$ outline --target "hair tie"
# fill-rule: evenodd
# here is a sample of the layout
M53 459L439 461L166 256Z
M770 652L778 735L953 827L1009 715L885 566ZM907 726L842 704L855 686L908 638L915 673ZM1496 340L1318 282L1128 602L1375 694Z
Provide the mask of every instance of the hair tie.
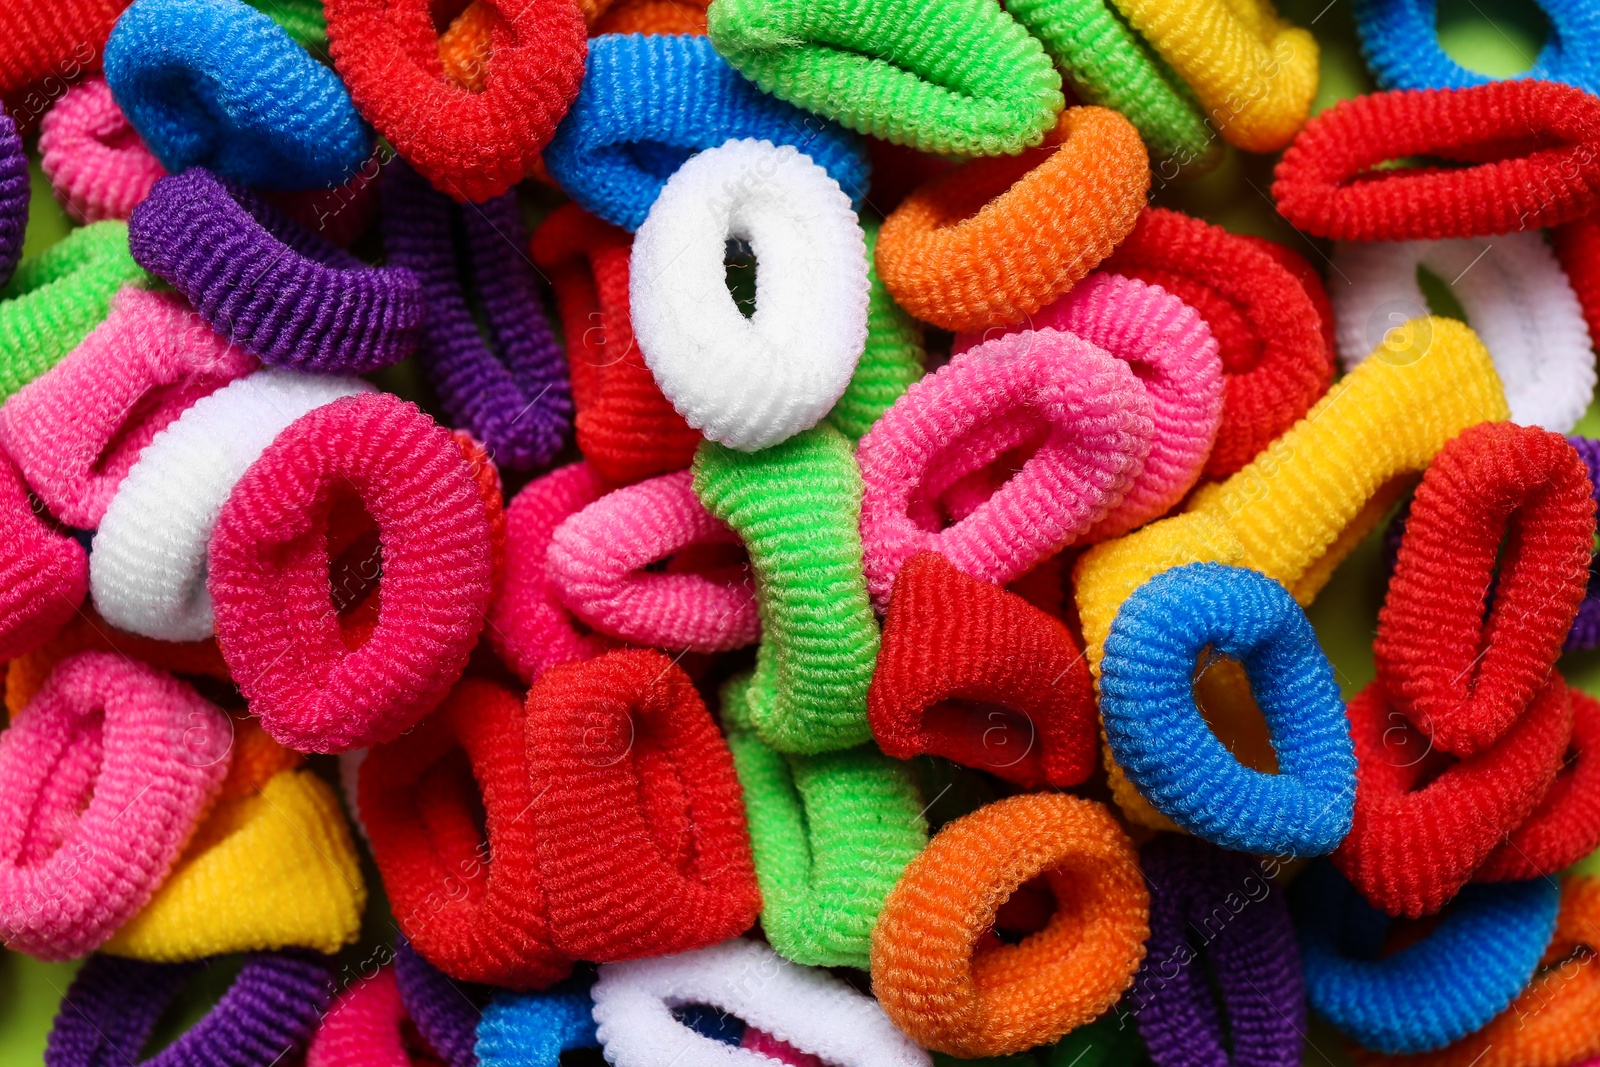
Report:
M592 991L594 1020L607 1061L619 1067L711 1067L715 1065L770 1067L770 1059L751 1050L730 1048L696 1032L673 1016L673 1007L682 1004L706 1004L839 1067L932 1067L929 1055L896 1030L877 1003L824 970L789 964L764 944L736 938L689 954L605 964Z
M475 92L446 77L428 0L332 0L325 4L329 49L336 68L363 114L412 166L436 188L459 201L482 202L504 194L529 172L577 95L585 72L586 39L584 22L571 0L537 0L514 4L509 0L480 0L494 11L490 19L491 57L484 72L484 92Z
M1545 877L1567 868L1600 848L1600 745L1600 702L1576 689L1568 689L1573 711L1573 731L1555 780L1533 813L1511 832L1472 876L1476 882L1499 882Z
M1276 166L1272 197L1290 224L1315 236L1350 241L1468 238L1555 226L1596 212L1600 199L1600 100L1580 89L1549 82L1511 79L1466 89L1416 90L1375 93L1340 102L1307 124ZM1420 156L1442 157L1469 165L1451 167L1423 164L1375 170L1380 163Z
M738 935L755 922L761 903L751 857L739 784L728 749L689 677L671 660L655 651L629 650L551 669L536 681L528 696L526 727L529 768L538 787L529 812L537 832L537 853L556 944L571 957L602 962L688 951Z
M322 50L326 45L326 24L323 13L321 0L244 0L252 6L265 13L297 43L309 51L313 49Z
M408 1020L396 979L396 966L387 964L369 973L363 973L337 996L316 1027L305 1056L305 1067L413 1067L417 1062L410 1054L405 1028Z
M1443 49L1437 32L1435 4L1426 0L1357 0L1354 13L1366 63L1382 89L1453 89L1485 84L1496 79L1461 66ZM1530 68L1514 77L1566 83L1593 92L1600 92L1600 12L1580 0L1536 0L1550 30Z
M705 10L710 0L618 0L607 6L606 10L594 21L592 30L595 35L608 34L705 34L707 30L707 15Z
M0 449L0 552L0 659L9 659L6 672L7 693L20 673L21 658L48 642L80 612L89 584L89 564L82 543L56 529L35 509L25 481L13 461Z
M306 229L341 248L348 248L367 232L380 213L379 170L392 156L376 152L360 169L354 177L343 185L296 191L262 192L261 196Z
M869 286L863 234L846 196L825 171L791 146L741 139L698 153L673 173L634 239L630 279L630 314L641 353L665 396L707 438L747 452L767 448L817 424L836 403L850 380L865 343ZM726 241L748 239L761 264L756 309L747 319L726 287Z
M1550 232L1551 244L1564 273L1579 301L1589 332L1591 341L1600 336L1600 219L1585 218L1553 228Z
M215 753L216 741L230 736L223 713L184 684L156 670L112 654L85 652L60 662L41 691L0 736L0 805L30 816L7 821L0 833L0 930L8 947L48 960L67 960L93 950L143 907L168 874L228 770L228 752Z
M41 166L55 194L72 218L84 224L107 219L126 220L134 207L146 197L154 183L167 174L118 107L104 78L97 76L69 89L41 120L38 146Z
M119 19L105 47L106 81L123 113L167 171L176 173L198 165L237 181L265 188L297 189L340 184L349 179L372 152L373 138L338 77L299 46L271 18L247 5L219 0L136 0Z
M221 999L176 1041L139 1063L138 1067L189 1067L200 1064L227 1063L245 1067L270 1067L302 1050L327 1011L332 991L328 960L308 953L261 953L249 955ZM206 969L211 961L177 964L152 963L97 955L88 960L72 981L54 1021L44 1054L45 1067L127 1067L188 982Z
M591 998L587 991L555 992L545 993L497 993L483 1011L477 1026L476 1062L483 1067L559 1067L562 1051L599 1047Z
M734 529L744 543L755 579L762 634L754 671L731 680L722 695L725 708L732 699L748 702L747 717L763 742L783 752L816 753L853 747L872 739L866 713L867 696L880 640L862 572L861 479L849 441L830 426L820 425L771 448L750 454L707 442L695 456L694 491L709 512Z
M1428 468L1412 500L1395 570L1386 592L1373 645L1377 671L1391 704L1437 747L1467 757L1502 738L1548 680L1584 594L1595 530L1595 500L1587 469L1578 453L1559 434L1509 423L1487 423L1469 428L1445 445Z
M0 287L4 287L10 279L22 253L31 197L27 155L13 119L8 114L0 114Z
M478 1067L479 1060L475 1050L478 1023L486 1011L489 988L470 985L463 987L423 958L401 934L396 936L393 960L396 983L404 1011L423 1040L450 1067Z
M1318 864L1297 881L1297 915L1304 955L1306 995L1319 1014L1367 1049L1395 1055L1437 1050L1483 1027L1514 1000L1534 976L1542 953L1556 930L1561 894L1555 882L1545 879L1495 886L1467 886L1428 935L1388 955L1382 954L1391 919L1368 904L1330 865Z
M1513 421L1563 433L1570 431L1586 410L1596 382L1595 359L1580 303L1559 263L1539 232L1506 234L1491 239L1338 245L1332 263L1345 283L1335 289L1340 360L1347 371L1366 358L1387 331L1414 317L1427 314L1427 301L1416 278L1419 266L1446 280L1489 351L1504 387Z
M848 384L826 419L852 442L857 442L924 372L925 355L922 326L895 303L881 279L875 264L875 249L881 223L867 216L857 218L864 236L869 287L865 345Z
M51 76L69 81L85 72L99 69L101 50L121 11L128 5L124 0L64 0L48 5L21 4L9 5L0 14L0 41L6 42L0 50L0 96L12 100L19 92Z
M560 348L544 315L533 267L523 251L527 238L514 192L463 209L435 190L402 161L391 167L384 180L384 240L392 265L410 269L417 277L425 306L421 352L424 373L447 417L485 443L501 465L514 471L546 466L562 448L570 424L571 402ZM483 339L468 301L468 285L480 304L490 340ZM458 270L454 243L457 226L465 249L465 270Z
M198 168L160 180L130 217L129 233L135 259L179 290L217 332L268 363L321 373L369 372L401 360L416 346L425 309L419 282L410 270L399 267L372 267L299 225L249 191Z
M1099 107L1075 107L1064 110L1043 146L1009 158L973 160L938 175L917 189L887 216L877 248L877 266L893 298L915 317L952 331L973 331L1022 321L1062 295L1105 259L1134 226L1149 190L1150 171L1144 146L1133 126L1119 114Z

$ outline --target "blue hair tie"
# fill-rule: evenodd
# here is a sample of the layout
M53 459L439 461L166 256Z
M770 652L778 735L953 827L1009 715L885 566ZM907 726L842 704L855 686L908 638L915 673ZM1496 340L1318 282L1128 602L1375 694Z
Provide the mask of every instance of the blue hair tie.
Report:
M867 187L868 166L862 140L836 125L761 92L716 53L705 36L606 34L591 39L582 90L542 155L549 173L576 202L598 217L631 231L641 226L667 179L692 153L743 137L797 147L834 178L859 208Z
M1355 0L1355 14L1365 56L1378 84L1385 89L1466 88L1498 80L1462 67L1441 48L1436 29L1436 0ZM1592 0L1537 0L1550 22L1549 37L1529 70L1515 77L1561 82L1593 92L1600 92L1600 7Z
M305 189L336 186L349 180L372 154L373 137L339 78L300 47L270 17L236 0L137 0L120 17L105 47L105 73L116 102L163 166L173 174L197 165L262 189Z
M485 1009L478 1024L476 1051L479 1067L558 1067L562 1051L599 1046L590 997L586 990L574 990L525 993L498 992Z
M1418 1053L1442 1048L1479 1029L1507 1008L1529 983L1555 931L1560 901L1560 887L1551 879L1466 886L1454 900L1439 924L1425 939L1383 958L1380 954L1391 919L1373 907L1328 863L1317 863L1296 884L1294 910L1301 941L1307 996L1312 1007L1333 1025L1366 1048L1390 1054Z
M1332 851L1349 831L1354 813L1356 760L1342 701L1329 664L1304 614L1282 585L1254 571L1212 563L1196 563L1169 570L1147 581L1123 604L1104 646L1100 685L1102 714L1111 751L1133 785L1154 807L1200 838L1229 849L1272 855L1320 855ZM1198 658L1205 648L1241 660L1267 724L1280 771L1269 775L1241 765L1209 728L1195 705L1192 685Z

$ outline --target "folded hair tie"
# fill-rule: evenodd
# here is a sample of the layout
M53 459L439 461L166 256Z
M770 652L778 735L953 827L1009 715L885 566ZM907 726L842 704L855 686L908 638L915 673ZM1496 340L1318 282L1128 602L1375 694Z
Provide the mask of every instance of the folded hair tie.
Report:
M51 77L70 81L86 71L99 70L101 51L116 20L127 4L126 0L65 0L47 5L8 4L0 14L0 97L11 100L22 90ZM24 102L33 100L31 93Z
M485 1011L489 990L485 987L463 986L436 968L419 954L402 935L397 935L394 952L394 975L405 1013L429 1048L440 1056L448 1067L478 1067L479 1060L475 1050L478 1023Z
M418 342L425 305L417 277L405 267L372 267L296 223L246 189L197 168L158 181L129 219L129 236L135 260L182 292L216 331L267 363L322 373L366 372L392 364L409 355Z
M1435 89L1460 88L1489 83L1493 78L1460 65L1442 47L1436 25L1436 0L1356 0L1354 13L1364 56L1379 86L1384 89ZM1536 0L1549 31L1531 66L1515 77L1565 83L1593 92L1600 92L1600 11L1581 0Z
M1063 107L1060 76L1039 43L1003 9L985 0L958 0L931 6L905 0L876 0L854 9L820 7L795 0L716 0L707 11L709 36L718 53L765 92L864 133L928 153L965 156L1013 154L1039 142Z
M179 1067L223 1063L247 1067L270 1067L302 1050L327 1011L333 989L328 959L310 953L251 953L219 1001L177 1040L139 1063L137 1067ZM52 1027L44 1053L45 1067L129 1067L187 983L208 968L209 963L163 964L94 955L74 977Z
M22 252L30 199L30 181L28 173L28 158L14 121L9 114L0 115L0 287L4 287L10 279Z
M326 24L323 13L321 0L244 0L251 6L263 11L297 43L308 50L325 48L326 43Z
M553 991L545 993L497 993L483 1011L477 1025L476 1063L484 1067L559 1067L563 1051L598 1047L599 1043L590 995L585 991Z
M1133 126L1118 113L1098 107L1075 107L1064 110L1043 146L1010 158L971 161L934 177L904 200L885 220L876 253L877 266L893 298L915 317L950 330L969 331L1022 322L1068 290L1106 258L1135 225L1148 192L1150 172L1144 146Z
M1580 303L1592 342L1600 335L1600 218L1584 218L1555 228L1550 233L1551 244L1565 275Z
M606 33L591 39L582 88L542 156L551 176L583 209L626 230L638 230L672 174L696 151L715 148L732 139L760 140L798 149L834 179L858 208L866 192L868 169L864 147L858 138L755 88L723 59L704 36Z
M695 456L694 491L709 512L733 528L744 542L755 579L762 634L754 671L731 680L722 693L725 708L734 699L748 704L744 712L762 741L782 752L817 753L853 747L871 739L865 704L880 640L862 574L861 479L849 441L830 426L821 425L761 452L745 453L707 442Z
M396 979L394 966L390 964L361 975L341 992L322 1016L306 1051L305 1067L413 1067L418 1061L411 1056L405 1031L408 1020Z
M604 965L592 990L594 1019L607 1061L618 1067L770 1067L771 1060L757 1051L730 1048L715 1039L697 1033L674 1016L674 1006L703 1003L838 1067L931 1067L931 1057L892 1025L878 1003L824 970L789 964L760 942L736 939L690 953Z
M342 81L330 70L315 60L269 17L245 4L225 0L136 0L119 19L105 47L106 80L122 112L167 171L175 173L197 165L254 187L296 189L339 184L349 179L373 151L372 132L358 114Z
M627 650L550 670L535 682L527 700L527 757L535 791L528 814L536 830L536 850L556 945L573 958L603 962L688 951L739 935L753 924L761 907L738 782L730 754L694 685L674 661L655 651Z
M55 528L35 509L26 484L14 462L0 449L0 560L0 659L9 659L6 672L8 695L22 658L47 642L78 614L89 586L89 564L82 543Z
M1509 423L1488 423L1469 428L1447 444L1430 465L1412 499L1396 567L1387 588L1372 648L1378 675L1391 704L1441 750L1467 757L1502 738L1547 682L1584 595L1595 530L1595 503L1588 471L1578 453L1559 434Z
M1600 207L1600 99L1579 89L1544 81L1510 80L1464 89L1412 90L1370 94L1337 104L1307 124L1276 166L1272 195L1281 214L1293 225L1315 236L1351 241L1459 238L1494 235L1559 225L1593 213ZM1422 163L1379 169L1379 163L1419 156L1441 157L1468 165L1448 167Z
M105 219L127 219L134 207L145 198L156 181L168 173L145 145L115 102L104 78L92 78L67 90L41 119L39 142L41 168L50 182L53 191L73 219L88 224Z
M424 374L451 423L472 432L509 471L547 466L562 448L571 420L571 399L560 349L542 309L534 268L523 251L527 238L516 196L512 192L462 209L434 189L401 160L390 166L384 180L384 241L391 265L409 268L418 279L426 307L420 352ZM468 288L481 307L489 339L483 337L469 304ZM457 269L456 233L465 248L465 268Z
M329 49L335 66L361 110L407 162L437 188L459 201L481 202L505 193L527 174L577 95L585 70L586 40L584 22L571 0L479 0L493 9L490 24L491 57L483 74L483 92L475 92L446 77L428 0L333 0L325 4Z
M0 931L8 947L48 960L67 960L93 950L143 907L169 873L228 771L227 751L213 752L217 740L229 736L224 714L184 684L159 671L109 653L85 652L60 662L43 689L0 736L0 807L17 814L0 828Z
M847 387L826 418L851 441L856 443L903 394L910 384L923 376L926 358L921 325L896 304L882 281L875 264L875 248L881 224L867 215L858 218L865 240L869 288L865 346Z
M1392 920L1362 900L1360 894L1329 865L1317 864L1296 882L1296 911L1304 955L1306 995L1319 1014L1366 1049L1395 1055L1437 1050L1486 1025L1527 987L1556 928L1561 893L1555 881L1543 878L1501 886L1468 886L1426 936L1388 955L1382 951Z
M1338 245L1332 262L1343 283L1335 288L1340 359L1347 371L1366 358L1388 330L1427 312L1427 301L1416 278L1419 266L1446 280L1490 353L1505 389L1513 421L1562 433L1569 432L1586 411L1596 380L1594 353L1581 306L1561 266L1539 232L1506 234L1494 238Z
M1517 826L1474 873L1474 882L1512 881L1551 876L1600 849L1600 701L1575 689L1569 689L1573 715L1573 731L1556 778L1533 813Z
M866 339L869 285L863 233L846 195L824 170L791 146L747 139L732 141L699 153L672 173L635 237L630 274L630 314L639 349L667 400L709 439L747 452L769 447L817 424L835 404L852 378ZM747 319L726 286L726 242L747 239L760 263L755 311Z
M945 825L910 866L887 900L871 939L873 991L893 1023L922 1046L961 1057L1004 1055L1054 1041L1111 1007L1132 981L1146 950L1149 900L1132 844L1103 806L1063 793L1009 796ZM1045 928L1013 946L987 936L999 906L1025 882L1043 875L1058 905Z

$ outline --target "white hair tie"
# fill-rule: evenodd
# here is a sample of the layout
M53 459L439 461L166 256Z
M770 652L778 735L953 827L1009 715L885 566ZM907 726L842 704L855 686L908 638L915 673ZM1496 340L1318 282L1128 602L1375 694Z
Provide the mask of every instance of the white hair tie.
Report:
M1596 382L1595 360L1579 300L1555 256L1537 231L1482 238L1337 245L1333 260L1334 277L1329 286L1335 312L1337 345L1344 369L1351 370L1378 347L1389 330L1430 312L1416 275L1419 264L1447 283L1487 348L1503 384L1513 422L1568 433L1588 408Z
M694 1004L712 1006L836 1067L929 1067L932 1057L894 1027L877 1003L821 969L792 964L761 943L737 938L702 950L670 956L602 965L592 992L598 1035L608 1062L619 1067L772 1067L773 1060L757 1052L733 1047L697 1033L673 1017L672 1008Z
M732 140L692 157L672 175L635 237L630 260L630 301L633 330L643 358L666 396L691 425L715 441L747 452L769 447L815 425L827 414L846 388L865 345L869 287L864 236L849 199L827 172L793 147L746 139ZM757 259L756 308L746 319L726 289L725 243L732 238L748 240Z
M234 486L280 431L309 411L343 397L374 389L357 378L310 374L271 367L239 379L195 403L151 440L114 494L93 540L90 558L90 591L98 611L114 626L152 638L173 641L201 640L213 634L212 602L206 587L208 546L218 515Z

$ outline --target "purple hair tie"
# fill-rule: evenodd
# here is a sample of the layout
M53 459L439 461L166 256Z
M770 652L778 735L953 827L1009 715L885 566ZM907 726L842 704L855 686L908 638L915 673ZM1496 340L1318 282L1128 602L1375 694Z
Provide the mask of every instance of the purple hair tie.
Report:
M1299 1067L1306 1009L1299 951L1286 900L1257 861L1190 837L1164 833L1141 850L1141 865L1151 886L1150 933L1145 960L1124 1001L1157 1067ZM1208 962L1229 1017L1227 1044L1206 973Z
M29 208L30 186L27 157L14 121L9 114L0 109L0 288L9 281L21 254Z
M395 951L395 974L400 995L406 1014L424 1040L452 1067L477 1067L479 1061L475 1051L477 1023L481 1011L480 1004L488 1000L487 988L468 983L456 983L423 958L403 936L397 939Z
M1600 646L1600 569L1595 558L1591 558L1588 586L1564 645L1566 651L1590 650ZM1595 499L1600 503L1600 440L1568 435L1567 440L1578 452L1589 472L1591 484L1596 486Z
M424 371L451 423L484 442L499 467L521 471L547 465L561 449L571 425L572 405L563 352L549 325L537 290L535 270L526 253L528 239L514 191L480 204L455 205L401 160L394 160L384 180L382 214L384 239L390 262L411 269L419 280L426 309L421 354ZM485 341L470 310L452 232L459 219L467 279L478 298L490 337Z
M169 1046L142 1063L139 1067L266 1067L283 1061L305 1046L331 1001L332 981L327 958L306 952L251 953L228 991L202 1019ZM206 961L162 964L97 954L87 961L70 985L50 1033L44 1057L45 1067L128 1067L134 1061L162 1015L187 981L206 967Z
M216 331L266 363L311 372L336 373L367 372L396 363L410 354L417 344L424 310L419 283L410 270L399 267L372 267L308 230L243 187L198 167L159 180L129 218L130 246L135 261L177 288Z

